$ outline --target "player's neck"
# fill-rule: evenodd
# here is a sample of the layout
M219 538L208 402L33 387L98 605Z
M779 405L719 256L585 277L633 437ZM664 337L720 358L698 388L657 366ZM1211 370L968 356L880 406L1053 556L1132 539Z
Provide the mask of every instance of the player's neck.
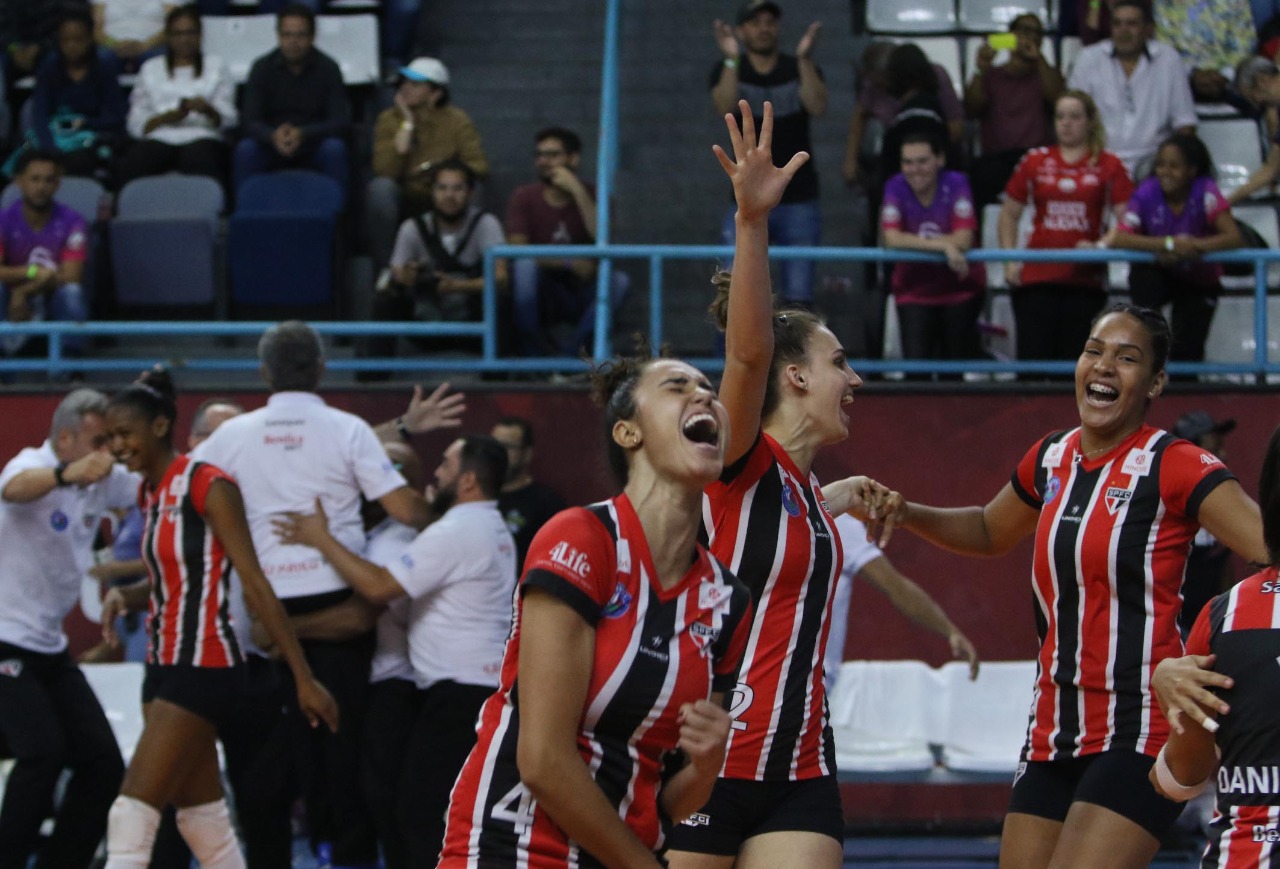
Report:
M664 588L671 588L680 582L691 565L701 519L702 491L671 481L664 481L651 471L634 466L633 475L624 491L641 524L659 583Z

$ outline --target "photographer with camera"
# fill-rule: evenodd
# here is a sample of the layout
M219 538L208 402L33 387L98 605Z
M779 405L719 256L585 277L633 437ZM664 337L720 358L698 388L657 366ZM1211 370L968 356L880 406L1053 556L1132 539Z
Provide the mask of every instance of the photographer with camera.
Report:
M375 321L424 320L471 322L482 319L483 259L486 249L506 242L499 218L469 203L477 178L471 169L460 160L449 159L431 168L431 210L401 223L390 260L390 279L376 286L372 308ZM395 336L374 336L364 340L361 356L395 356ZM507 284L507 265L500 259L495 264L495 278L500 289ZM387 379L389 371L360 372L364 380ZM449 347L450 339L436 340L433 349Z

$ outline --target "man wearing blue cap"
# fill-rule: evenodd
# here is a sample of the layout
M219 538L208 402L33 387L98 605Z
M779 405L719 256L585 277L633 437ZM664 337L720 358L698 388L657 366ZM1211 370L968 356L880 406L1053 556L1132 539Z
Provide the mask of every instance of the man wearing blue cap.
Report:
M488 175L489 167L479 132L466 112L450 103L450 70L436 58L421 56L399 70L399 82L393 106L383 111L376 120L373 144L373 179L365 192L369 251L378 270L388 266L398 225L402 220L431 210L432 168L447 160L461 160L479 181Z
M256 60L251 69L245 87L242 120L246 135L236 146L233 161L233 177L236 190L251 176L284 168L309 168L327 175L337 181L345 194L349 175L346 139L352 117L340 68L332 58L315 48L315 14L308 6L293 2L281 9L277 16L278 48Z

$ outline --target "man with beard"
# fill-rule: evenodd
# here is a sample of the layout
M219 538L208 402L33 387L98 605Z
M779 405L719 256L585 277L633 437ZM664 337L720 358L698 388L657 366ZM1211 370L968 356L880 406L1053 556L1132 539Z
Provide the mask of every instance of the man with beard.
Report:
M597 205L594 187L584 182L577 173L581 157L581 141L576 132L553 126L535 134L535 166L539 181L517 187L508 202L506 224L508 242L513 245L592 244L595 240ZM580 349L589 347L596 314L596 276L599 262L591 259L545 259L519 258L512 263L512 282L517 348L522 356L537 356L552 353L575 355ZM610 291L614 310L626 295L630 278L614 268ZM551 327L564 322L576 327L569 340L557 340L550 334Z
M400 556L383 567L360 556L332 535L321 503L312 514L290 513L276 520L276 532L285 544L314 546L362 598L378 606L408 599L408 655L418 693L418 713L400 765L399 825L407 846L407 866L434 866L443 843L445 814L452 786L476 740L475 723L481 706L496 687L511 619L511 600L515 579L515 545L496 504L506 474L507 450L491 436L465 435L449 445L434 475L433 511L440 517L417 537Z
M469 203L477 179L472 169L459 160L451 159L440 163L433 171L430 211L402 222L390 261L392 280L388 286L376 289L373 302L373 319L382 321L439 320L454 322L474 322L482 318L483 260L486 249L505 242L501 222L493 215ZM394 356L395 335L370 337L363 342L364 356ZM500 288L506 285L507 269L505 260L495 261L495 280ZM442 339L432 339L432 349L441 349Z
M0 212L0 302L7 320L17 322L45 319L83 322L88 315L81 284L87 250L86 222L75 210L55 200L63 169L60 156L53 151L31 150L19 157L15 169L15 181L21 193L19 200ZM26 341L26 336L5 337L0 347L5 355L14 355ZM64 345L69 350L78 350L81 343L68 338Z
M735 28L717 19L714 24L715 40L723 56L713 67L710 77L711 98L718 115L737 115L740 126L739 100L747 101L755 118L762 118L766 99L772 103L774 114L772 149L775 165L784 166L800 150L812 154L809 118L824 115L829 93L813 54L821 24L813 21L799 40L794 57L779 52L779 21L782 7L771 0L747 0L738 9ZM817 246L821 241L821 217L818 200L819 186L813 159L801 166L769 217L769 240L773 246ZM780 267L780 296L787 303L812 304L814 265L811 260L786 260ZM722 221L722 244L734 244L736 205L729 206Z

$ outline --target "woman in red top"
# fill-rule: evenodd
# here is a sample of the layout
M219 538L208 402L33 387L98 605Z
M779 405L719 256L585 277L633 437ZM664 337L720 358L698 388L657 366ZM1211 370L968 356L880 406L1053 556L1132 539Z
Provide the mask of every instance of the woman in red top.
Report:
M671 838L670 865L681 869L770 866L839 867L843 861L843 818L823 681L823 663L835 585L844 558L833 516L849 510L868 481L856 478L820 488L810 469L817 451L847 438L849 419L845 411L861 381L851 369L839 340L815 313L801 309L774 310L769 276L767 218L793 173L809 156L801 151L783 168L774 167L771 154L772 106L766 101L758 142L749 105L741 101L742 130L726 115L734 157L714 149L734 188L738 205L733 276L717 275L719 294L713 308L726 332L726 364L720 388L730 420L725 470L707 490L704 515L712 550L752 590L756 611L730 711L735 718L724 769L710 801L695 821L679 826Z
M1030 150L1018 165L1008 183L998 225L1000 247L1007 249L1017 248L1018 224L1026 205L1035 208L1034 226L1028 249L1093 247L1103 234L1103 217L1109 207L1118 220L1134 188L1122 161L1105 149L1105 132L1091 96L1074 89L1057 98L1053 122L1057 145ZM1074 359L1087 336L1092 318L1105 306L1104 267L1100 264L1008 261L1004 268L1015 314L1017 359Z
M895 521L932 543L961 554L997 557L1031 534L1035 542L1031 575L1040 645L1028 733L1003 829L1000 858L1001 869L1037 869L1051 865L1135 869L1148 865L1180 810L1156 794L1146 779L1170 730L1150 690L1152 675L1160 661L1183 654L1177 619L1181 606L1181 587L1191 543L1201 525L1245 559L1266 560L1259 510L1219 458L1145 422L1149 405L1163 390L1171 338L1167 323L1157 311L1118 304L1097 318L1076 364L1075 387L1079 426L1046 435L1026 452L1009 481L986 506L941 508L912 503L891 511Z
M162 808L176 805L178 828L204 869L235 869L244 865L222 792L216 749L218 727L234 710L247 690L243 654L236 643L227 612L228 572L233 563L242 580L246 603L277 644L295 676L300 707L316 726L320 720L336 730L339 710L329 692L313 678L283 610L261 570L251 540L238 487L221 470L176 453L171 442L177 409L168 373L157 368L112 399L105 414L109 445L117 460L144 477L139 497L146 520L142 552L151 578L147 673L143 689L144 729L108 820L108 869L139 869L148 865ZM109 636L116 617L129 603L117 589L104 600L103 624Z

